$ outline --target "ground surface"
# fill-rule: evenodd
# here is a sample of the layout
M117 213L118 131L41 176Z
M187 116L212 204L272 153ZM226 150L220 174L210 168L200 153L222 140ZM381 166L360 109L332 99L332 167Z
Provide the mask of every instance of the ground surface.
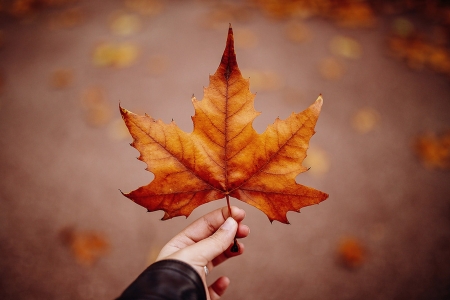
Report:
M121 1L88 1L77 4L82 10L82 21L71 28L51 27L51 19L57 11L45 11L26 21L3 20L0 71L2 82L0 94L0 299L113 299L155 258L160 247L185 226L203 214L227 203L222 200L200 207L187 219L179 218L161 222L162 212L149 213L120 194L119 190L129 191L149 182L152 176L137 159L137 150L129 146L130 138L122 135L118 105L168 122L173 118L183 130L191 131L192 94L201 99L210 74L217 68L225 44L228 22L211 25L208 20L214 10L203 2L168 2L154 16L139 16L140 29L128 35L117 35L110 30L111 13L126 9ZM450 276L450 172L425 168L417 158L412 147L415 137L428 131L439 132L450 127L450 84L449 79L428 70L415 71L386 55L386 39L390 19L380 20L375 29L346 29L319 18L303 21L311 36L306 42L294 43L285 36L286 21L274 21L256 13L232 23L236 34L243 31L242 47L236 37L236 49L239 66L250 79L250 90L257 93L255 107L262 113L254 123L259 133L277 117L286 118L291 112L303 110L323 93L324 106L310 147L318 153L310 171L297 177L300 182L329 193L331 197L319 205L304 208L300 214L288 213L290 225L269 222L266 216L255 208L236 200L231 203L246 210L251 233L245 241L246 253L215 270L208 278L212 281L223 273L230 277L231 285L224 299L448 299ZM333 57L328 44L337 34L357 39L363 50L359 59L337 58L346 71L335 80L326 80L318 69L322 59ZM138 56L126 67L96 66L92 56L100 42L129 43L139 48ZM358 132L351 123L354 115L368 106L379 114L376 124L365 134ZM340 242L347 236L356 242L356 267L345 266L338 258ZM67 82L52 83L52 75L58 69L69 69ZM265 85L251 82L263 72L271 72ZM89 255L96 249L99 253L98 259Z

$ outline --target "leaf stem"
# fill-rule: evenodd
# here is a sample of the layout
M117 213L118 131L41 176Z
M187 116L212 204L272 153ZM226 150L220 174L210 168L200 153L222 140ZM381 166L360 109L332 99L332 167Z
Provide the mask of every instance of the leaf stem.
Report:
M239 245L238 245L236 237L234 238L234 242L230 250L231 252L235 253L239 252ZM226 197L229 214L229 217L232 217L231 208L229 199L229 195L227 193Z
M226 197L227 203L229 214L230 217L232 217L231 208L229 199L229 195L227 193Z

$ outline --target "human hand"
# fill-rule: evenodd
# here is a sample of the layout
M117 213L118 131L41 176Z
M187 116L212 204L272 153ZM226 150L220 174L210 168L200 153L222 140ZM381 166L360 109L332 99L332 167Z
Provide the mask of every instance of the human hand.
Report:
M230 249L233 243L235 237L240 238L244 238L248 235L250 230L247 226L240 223L245 217L245 211L236 207L232 206L231 211L233 218L229 218L229 212L228 207L216 210L205 215L194 222L173 238L163 247L156 260L173 259L179 260L187 263L193 267L200 275L203 281L207 294L208 299L215 300L220 299L221 295L225 292L230 282L228 278L224 276L220 277L211 285L207 288L205 270L204 265L211 272L214 267L225 261L229 258L242 254L244 250L244 245L239 242L239 252L231 252Z

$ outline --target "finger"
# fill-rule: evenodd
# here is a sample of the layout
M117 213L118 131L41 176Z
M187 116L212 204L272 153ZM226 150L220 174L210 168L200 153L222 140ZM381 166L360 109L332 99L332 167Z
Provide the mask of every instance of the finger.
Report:
M210 296L211 300L216 300L220 299L228 287L230 283L230 282L229 278L225 277L219 277L211 286L210 285L208 289Z
M187 237L192 241L192 244L204 239L212 235L225 221L229 216L229 212L228 207L223 207L212 212L200 218L193 223L189 226L181 233ZM241 222L245 216L245 211L237 207L231 206L231 215L237 222Z
M248 226L243 224L239 224L238 227L238 229L236 233L236 238L240 238L238 239L244 238L248 236L250 232L250 230Z
M237 222L232 218L228 218L213 235L194 244L187 248L182 250L177 253L178 256L182 256L184 261L189 261L193 264L197 266L201 267L205 265L216 257L224 252L233 242L238 226Z
M212 235L225 221L229 215L228 207L223 207L225 208L218 209L198 219L169 241L167 245L162 250L160 256L167 256L179 250L191 245ZM245 211L237 207L232 206L231 209L233 218L238 222L241 222L245 216Z
M239 251L237 252L232 252L230 247L224 252L212 260L212 266L214 267L219 265L224 262L230 258L243 254L245 249L244 244L238 242L239 246ZM212 271L212 268L210 268L210 271Z
M235 252L231 251L231 249L232 245L229 246L227 250L212 260L208 265L209 270L212 271L213 268L227 260L229 258L241 255L244 251L244 246L245 245L240 242L238 242L239 247L238 248L238 252ZM250 230L247 225L239 224L238 225L238 229L236 235L237 238L243 238L247 237L250 231Z

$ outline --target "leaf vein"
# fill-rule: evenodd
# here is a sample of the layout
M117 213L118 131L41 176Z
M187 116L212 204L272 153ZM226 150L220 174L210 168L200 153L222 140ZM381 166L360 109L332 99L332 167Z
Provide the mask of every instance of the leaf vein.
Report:
M166 148L154 138L140 126L135 122L130 120L130 122L134 123L135 126L151 139L157 144L161 147L175 159L187 170L195 177L199 180L202 181L209 186L210 186L211 189L216 189L215 187L211 185L208 181L198 176L198 174L196 174L195 170L193 170L176 156L173 154ZM164 129L161 130L164 132Z

